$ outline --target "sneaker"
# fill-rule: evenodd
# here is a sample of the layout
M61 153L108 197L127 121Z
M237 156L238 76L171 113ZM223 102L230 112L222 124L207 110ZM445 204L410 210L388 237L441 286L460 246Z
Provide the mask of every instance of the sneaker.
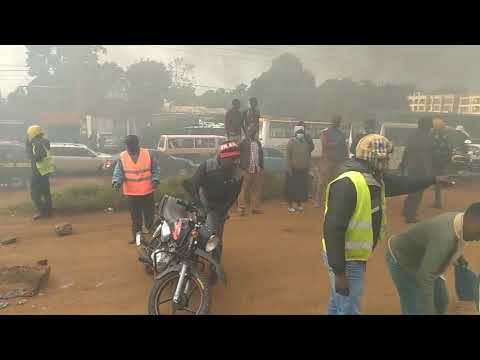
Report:
M45 216L41 214L35 214L32 218L34 219L32 220L37 220L45 218Z
M295 213L296 211L296 209L294 208L290 208L289 206L288 211L290 213Z
M304 211L304 207L302 206L300 206L296 208L297 211L302 212Z

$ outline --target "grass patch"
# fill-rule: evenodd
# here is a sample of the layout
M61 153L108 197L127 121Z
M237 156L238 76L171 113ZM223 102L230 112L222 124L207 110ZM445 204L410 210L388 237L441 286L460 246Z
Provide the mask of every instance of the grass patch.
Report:
M59 213L79 213L104 210L110 207L118 211L127 208L127 199L123 196L121 191L118 192L113 190L110 185L89 185L79 186L77 185L57 191L52 194L52 200L55 211ZM164 194L172 195L177 197L184 198L186 194L181 184L185 177L178 176L165 179L161 183L155 193L155 200L160 200ZM276 199L283 197L283 190L284 182L282 175L265 173L265 178L263 196L265 200ZM0 214L5 215L14 213L23 214L33 214L36 210L31 200L6 208L0 209Z

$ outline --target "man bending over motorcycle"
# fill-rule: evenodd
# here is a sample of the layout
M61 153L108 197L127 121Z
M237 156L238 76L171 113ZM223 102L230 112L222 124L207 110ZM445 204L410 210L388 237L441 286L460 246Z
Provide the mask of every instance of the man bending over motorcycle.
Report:
M196 204L202 207L205 212L206 218L205 225L202 230L205 232L203 238L207 239L212 235L217 235L221 241L213 253L214 260L221 263L222 252L223 248L223 228L229 210L235 202L241 190L242 180L241 174L239 169L240 155L240 151L238 145L232 141L228 141L220 145L216 158L208 159L201 164L192 178L184 181L183 186L194 200Z

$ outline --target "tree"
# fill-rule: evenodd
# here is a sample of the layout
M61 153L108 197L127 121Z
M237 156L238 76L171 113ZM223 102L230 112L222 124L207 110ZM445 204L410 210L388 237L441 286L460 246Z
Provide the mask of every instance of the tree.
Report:
M168 71L170 71L172 83L169 89L167 99L177 105L193 105L197 102L194 85L194 78L193 73L194 65L186 63L183 58L176 58L168 64Z
M273 115L295 116L301 118L310 112L314 103L315 85L314 77L309 71L304 69L302 64L298 58L291 54L285 53L274 59L271 68L252 81L248 93L249 97L253 96L258 98L261 106L262 113Z
M150 60L142 60L129 66L126 72L127 86L127 94L130 111L130 115L135 119L138 129L141 129L141 135L153 135L151 134L142 134L144 130L152 118L152 114L161 110L167 97L169 88L172 84L171 75L163 63Z

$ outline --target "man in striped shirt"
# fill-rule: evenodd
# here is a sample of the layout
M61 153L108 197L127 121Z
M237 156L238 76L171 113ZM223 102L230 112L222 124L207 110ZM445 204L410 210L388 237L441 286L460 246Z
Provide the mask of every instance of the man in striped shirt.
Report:
M260 208L261 196L263 181L263 172L264 166L263 149L261 143L255 138L257 130L256 124L251 124L247 129L247 137L240 143L240 167L242 171L243 179L242 189L239 197L238 210L240 215L243 216L246 214L246 207L247 197L250 198L252 214L261 214L262 212Z

